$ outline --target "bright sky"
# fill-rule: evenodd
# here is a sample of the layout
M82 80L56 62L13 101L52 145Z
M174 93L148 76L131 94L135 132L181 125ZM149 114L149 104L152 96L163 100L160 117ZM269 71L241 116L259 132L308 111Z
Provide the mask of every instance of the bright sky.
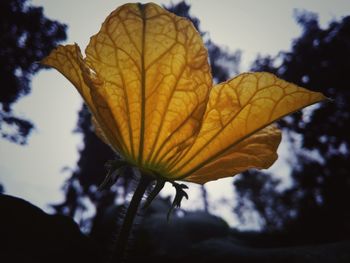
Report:
M70 176L70 172L62 172L63 167L75 168L78 155L78 149L82 147L81 136L73 133L77 122L77 112L80 108L82 102L78 94L69 82L55 70L46 70L39 73L33 78L31 95L20 100L14 107L14 112L33 121L36 126L27 146L20 146L0 139L0 183L4 184L6 193L21 197L48 211L48 204L60 202L63 198L61 188L65 179ZM201 30L209 32L211 39L216 43L226 47L233 51L239 49L243 51L242 64L241 70L246 70L249 64L259 53L265 55L269 54L274 55L280 51L289 49L293 38L297 37L301 32L293 17L295 9L312 11L318 13L322 26L326 26L330 20L337 19L350 14L350 0L296 0L292 1L270 0L219 0L215 1L205 0L188 1L192 7L190 12L201 20ZM109 13L127 1L109 0L87 0L83 1L62 0L58 1L38 0L33 0L32 4L43 6L47 17L58 20L68 25L68 36L67 43L77 42L83 50L87 44L90 36L98 32L101 24ZM232 225L238 224L231 211L234 204L234 195L232 191L232 179L223 179L219 181L208 183L207 188L211 201L211 211L223 217ZM190 200L184 203L184 207L195 209L202 205L199 196L198 186L190 185ZM271 169L280 171L289 169L286 166L286 158L281 158ZM171 1L154 1L155 3L168 5ZM279 151L285 153L286 145L282 144ZM167 187L163 194L167 194L173 190ZM225 205L219 204L226 201ZM139 1L143 3L148 1Z

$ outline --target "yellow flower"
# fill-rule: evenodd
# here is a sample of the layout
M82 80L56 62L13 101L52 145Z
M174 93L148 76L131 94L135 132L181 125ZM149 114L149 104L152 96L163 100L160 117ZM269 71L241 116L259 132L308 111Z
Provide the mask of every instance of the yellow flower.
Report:
M103 141L108 144L130 164L147 173L155 175L169 181L182 180L203 184L209 181L234 175L250 168L269 168L277 158L276 151L281 139L280 131L272 123L284 116L326 98L320 93L312 92L282 80L269 73L245 73L218 85L213 85L207 51L199 34L189 20L172 14L155 4L127 4L120 7L108 16L99 33L93 36L85 51L85 59L77 45L58 46L42 63L57 69L73 84L80 93L92 114L96 132Z

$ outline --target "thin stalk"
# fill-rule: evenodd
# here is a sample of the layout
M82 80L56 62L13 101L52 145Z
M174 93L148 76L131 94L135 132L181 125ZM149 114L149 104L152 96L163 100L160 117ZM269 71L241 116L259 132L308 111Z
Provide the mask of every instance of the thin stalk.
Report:
M111 262L115 263L118 262L123 262L125 259L125 254L130 234L132 229L133 223L137 213L139 207L145 192L152 181L150 177L146 175L141 175L141 177L137 187L134 193L128 208L118 235L116 244L112 258Z

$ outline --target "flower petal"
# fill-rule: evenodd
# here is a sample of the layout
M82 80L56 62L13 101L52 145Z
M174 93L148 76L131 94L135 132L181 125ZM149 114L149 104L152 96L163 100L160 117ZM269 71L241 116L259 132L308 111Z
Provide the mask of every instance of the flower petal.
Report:
M89 107L90 108L94 108L92 101L89 88L84 81L83 75L78 60L78 56L81 55L79 47L76 45L66 45L64 46L60 45L50 53L50 55L45 58L40 62L43 64L52 67L58 70L62 74L71 82L81 95Z
M226 153L214 161L209 163L184 179L186 181L203 184L209 181L215 180L226 177L231 177L246 170L251 168L264 169L269 168L274 163L278 156L276 152L281 139L281 131L273 125L271 125L257 132L232 148Z
M95 90L105 101L112 112L113 117L120 128L122 138L133 159L141 166L155 166L189 146L198 132L212 82L206 51L199 34L188 20L174 15L154 4L126 4L112 12L103 24L99 33L92 37L86 51L87 56L86 63L96 74L103 84Z
M192 147L176 160L169 164L172 173L176 179L186 178L211 162L215 161L250 136L282 117L309 105L326 99L321 93L313 92L284 81L269 73L244 73L229 81L220 84L214 87L211 91L208 104L201 129Z
M76 45L68 45L64 46L60 45L50 53L51 54L41 61L42 64L55 68L69 80L76 88L83 98L93 116L98 120L101 127L102 125L105 136L105 140L115 151L122 151L121 140L115 135L119 129L110 121L106 117L102 118L100 112L99 107L106 107L106 105L101 105L102 102L96 96L92 96L93 90L89 87L94 84L87 82L86 76L88 69L83 64L82 56L79 47ZM105 113L101 113L104 115L109 115Z
M91 119L91 123L93 127L94 132L98 138L106 144L110 146L111 146L109 141L103 130L98 122L95 117L92 117Z

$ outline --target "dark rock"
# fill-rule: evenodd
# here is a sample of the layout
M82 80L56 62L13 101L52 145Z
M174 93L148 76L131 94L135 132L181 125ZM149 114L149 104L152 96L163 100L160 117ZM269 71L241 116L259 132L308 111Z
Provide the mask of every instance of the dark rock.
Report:
M88 237L81 233L79 227L71 218L59 215L48 215L38 208L28 202L18 198L6 195L0 195L0 262L24 262L28 263L55 262L98 262L99 253L97 248Z

